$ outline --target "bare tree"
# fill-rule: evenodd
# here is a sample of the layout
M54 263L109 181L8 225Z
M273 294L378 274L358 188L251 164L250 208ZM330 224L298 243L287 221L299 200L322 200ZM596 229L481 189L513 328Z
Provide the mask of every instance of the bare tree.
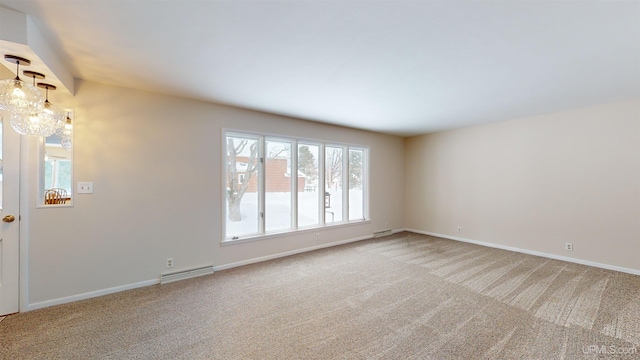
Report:
M257 141L252 141L249 147L249 156L244 174L243 181L239 181L237 160L238 156L244 152L250 140L242 139L235 139L231 137L227 137L227 172L228 192L227 196L229 219L234 222L241 221L241 214L240 209L241 201L249 185L250 181L258 169L258 160Z
M326 147L325 166L325 174L326 184L327 188L336 187L341 179L342 173L342 149L338 148Z
M268 151L267 155L267 159L274 159L279 158L283 153L287 158L289 155L289 150L290 146L286 145L283 145L279 143L273 143L267 142L267 147Z

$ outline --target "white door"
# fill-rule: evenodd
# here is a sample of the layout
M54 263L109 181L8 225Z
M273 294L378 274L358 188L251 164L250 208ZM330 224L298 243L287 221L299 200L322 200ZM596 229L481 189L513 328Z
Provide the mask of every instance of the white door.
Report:
M20 135L13 131L9 123L9 115L4 111L0 111L0 219L3 219L0 223L0 315L4 315L18 312L19 308L19 167L20 145Z

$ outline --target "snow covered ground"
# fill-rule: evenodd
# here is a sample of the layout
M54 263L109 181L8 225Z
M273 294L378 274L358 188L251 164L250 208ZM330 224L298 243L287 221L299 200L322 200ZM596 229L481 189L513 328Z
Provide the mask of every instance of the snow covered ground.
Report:
M266 232L273 231L291 229L291 193L280 193L268 192L265 196L265 222ZM237 222L231 222L225 213L227 237L258 233L258 216L257 193L245 193L240 204L242 220ZM319 223L319 197L317 192L299 192L298 197L298 220L299 228L316 225ZM325 209L325 218L327 223L342 221L342 205L341 189L331 191L331 207ZM349 190L349 218L353 220L363 218L362 201L362 190Z

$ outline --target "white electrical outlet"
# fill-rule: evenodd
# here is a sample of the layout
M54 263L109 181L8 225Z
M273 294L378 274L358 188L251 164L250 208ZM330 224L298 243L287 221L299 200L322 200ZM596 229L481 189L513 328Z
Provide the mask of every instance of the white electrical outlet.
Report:
M319 241L319 233L316 233L316 241Z
M172 268L174 264L174 259L172 258L167 258L166 263L166 267L168 268Z
M573 244L571 243L565 243L565 250L568 251L573 251Z
M457 232L461 232L462 231L462 227L457 227Z
M385 221L385 229L389 228L388 227L388 221Z

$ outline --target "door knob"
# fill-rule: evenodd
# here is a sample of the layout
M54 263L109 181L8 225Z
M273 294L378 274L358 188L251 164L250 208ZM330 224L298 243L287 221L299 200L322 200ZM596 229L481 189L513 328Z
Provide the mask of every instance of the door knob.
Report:
M2 220L4 222L9 223L14 221L15 220L15 216L11 215L9 215L5 216Z

